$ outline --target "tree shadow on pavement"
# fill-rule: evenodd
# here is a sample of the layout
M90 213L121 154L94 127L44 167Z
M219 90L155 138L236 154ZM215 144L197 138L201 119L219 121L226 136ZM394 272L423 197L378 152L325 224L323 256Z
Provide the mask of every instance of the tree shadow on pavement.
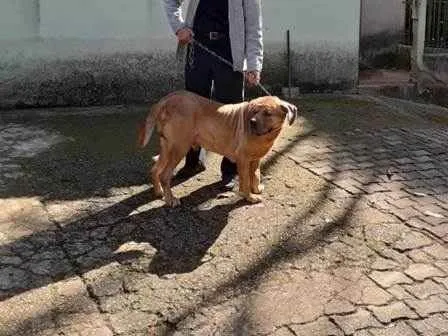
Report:
M201 310L221 304L224 296L228 301L231 297L248 295L259 286L265 275L277 265L306 255L325 243L327 237L335 234L342 235L347 227L349 221L361 197L357 196L350 197L338 217L329 222L316 227L310 231L306 230L303 225L307 220L326 207L333 188L331 184L327 183L319 195L316 203L303 214L292 218L283 232L282 239L273 243L269 251L262 255L246 269L242 271L235 277L227 281L222 282L219 286L203 293L201 302L182 311L171 320L163 335L170 336L175 329L169 327L181 324ZM247 324L244 329L242 324L246 323L244 316L245 310L239 310L232 324L233 331L237 334L245 330L242 334L247 334ZM246 310L251 307L244 304Z
M91 216L75 220L61 227L54 236L54 231L45 231L26 236L10 243L2 245L2 250L18 253L24 260L23 268L33 275L22 282L11 273L11 288L1 293L1 301L19 293L95 269L115 261L132 266L132 261L141 258L148 260L148 264L139 270L160 275L172 273L182 273L191 272L200 265L206 252L216 240L227 223L227 217L230 211L247 203L237 198L225 199L209 209L201 209L201 205L215 198L219 191L219 182L198 189L181 200L182 205L174 209L164 207L162 201L155 201L151 195L152 189L139 193L113 205ZM144 245L143 249L120 250L121 245L129 243ZM149 206L152 208L135 212L141 206ZM56 249L63 249L64 255L59 254Z
M326 181L326 187L319 196L319 201L303 215L295 217L283 232L287 238L277 242L268 252L231 280L222 282L219 287L203 294L201 303L190 307L180 313L172 324L178 326L204 308L222 304L222 297L230 298L236 295L249 293L259 285L265 274L281 263L308 254L315 248L325 242L325 238L336 232L342 235L350 219L361 200L372 205L376 209L382 210L381 204L402 197L412 197L414 191L418 193L419 197L443 193L444 186L431 185L431 180L448 167L446 161L439 159L446 156L446 151L443 147L443 142L429 138L434 126L423 120L382 109L378 106L369 103L346 100L338 103L338 108L333 108L331 101L325 109L305 109L305 117L314 126L319 144L308 138L311 151L300 156L291 150L298 144L292 141L272 155L264 165L267 172L274 167L280 156L286 156L294 160L299 166L308 170ZM349 196L344 204L339 217L305 234L301 228L306 219L314 214L330 200L329 194L335 188ZM242 304L245 308L238 311L232 324L233 332L239 332L247 322L244 317L245 311L251 309L250 304ZM405 221L412 213L395 209L394 215ZM168 330L164 335L170 335L172 330Z
M421 168L406 166L405 157L414 162L425 155L425 147L430 144L430 140L415 139L414 131L400 128L400 121L381 120L381 113L373 113L371 106L362 106L366 113L372 112L370 120L356 120L356 113L360 107L351 109L345 105L333 112L329 106L325 117L314 111L306 112L305 116L319 133L319 137L325 137L323 148L315 145L316 153L306 153L300 157L293 153L294 148L304 142L313 142L309 133L300 135L271 155L264 164L264 171L268 174L274 169L280 157L285 156L292 158L301 166L325 181L324 189L320 190L317 201L301 214L291 218L284 230L284 239L273 242L272 247L233 278L221 281L218 286L202 292L200 302L189 305L179 311L170 319L169 326L181 323L203 308L219 304L225 295L227 299L236 293L248 293L261 283L264 274L282 262L305 255L325 242L325 238L336 233L342 234L361 199L369 200L371 196L378 197L377 190L383 196L388 197L388 193L404 192L401 186L410 187L406 183L412 181ZM78 219L62 227L58 245L64 247L68 259L74 260L71 273L52 271L39 286L94 269L113 261L132 267L134 260L147 257L147 263L140 271L159 274L191 272L201 264L205 254L217 239L227 223L229 212L242 204L238 203L222 203L208 210L194 211L198 206L216 196L216 184L201 188L184 198L182 208L173 210L161 207L138 209L149 201L149 193L145 192L131 197L88 218ZM302 224L332 201L332 192L336 189L348 195L337 218L316 227L304 229ZM138 249L119 251L122 245L131 241L150 245L148 253L144 246ZM33 237L27 237L6 246L18 250L29 244L35 244ZM429 158L427 171L436 170L447 166L442 162L437 162L437 158ZM396 191L397 184L387 185L388 180L387 173L391 168L400 185ZM25 288L7 292L5 298L38 286L37 282ZM348 108L350 112L339 117L336 113ZM424 173L420 180L427 180ZM168 330L166 335L171 334L172 330Z
M70 223L63 225L53 247L63 247L65 255L64 259L69 260L70 268L60 268L61 260L54 260L46 270L44 276L36 277L23 288L16 288L2 294L2 300L31 289L87 272L115 261L132 268L134 260L142 258L149 260L145 267L139 262L139 271L154 273L158 275L191 272L200 265L207 250L212 246L227 223L229 211L241 205L241 203L233 203L218 205L209 210L192 212L192 209L216 196L216 185L210 185L200 189L184 198L182 207L178 209L170 209L157 206L148 210L137 210L152 199L148 191L132 196L106 209L85 218L76 219ZM305 253L319 244L326 235L343 228L346 223L345 219L349 216L356 203L355 197L340 218L315 230L303 237L300 224L326 203L331 185L326 185L314 207L307 210L305 214L292 220L288 226L288 240L278 242L263 256L246 270L230 281L222 284L210 293L203 293L203 306L211 305L223 293L236 288L253 288L264 273L283 260ZM308 132L295 137L283 148L270 156L264 163L263 170L269 174L280 157L313 134ZM19 250L25 246L30 245L32 251L43 255L49 247L45 239L41 240L41 246L36 246L36 234L5 245L6 249ZM149 244L153 252L145 250L145 246L137 249L120 251L120 247L129 242ZM176 321L182 321L201 306L196 306L176 316ZM49 199L64 199L66 195L52 195Z

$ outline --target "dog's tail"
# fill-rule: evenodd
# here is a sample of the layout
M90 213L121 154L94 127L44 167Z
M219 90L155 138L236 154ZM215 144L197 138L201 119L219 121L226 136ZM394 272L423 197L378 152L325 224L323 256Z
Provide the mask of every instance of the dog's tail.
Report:
M152 135L155 126L156 118L157 104L156 103L151 109L147 117L144 121L140 122L138 126L138 135L137 144L139 148L144 148L148 143Z

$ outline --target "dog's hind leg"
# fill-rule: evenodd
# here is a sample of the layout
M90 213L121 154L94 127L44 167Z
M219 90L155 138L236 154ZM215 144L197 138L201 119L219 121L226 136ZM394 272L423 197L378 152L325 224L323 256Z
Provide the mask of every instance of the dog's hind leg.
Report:
M163 192L162 187L160 181L160 175L164 168L166 162L162 161L163 160L158 160L154 165L151 170L152 184L153 184L154 194L158 197L159 197L163 196Z
M154 193L157 197L161 197L163 196L163 192L160 180L160 176L161 174L165 168L167 163L167 146L166 142L162 137L160 140L160 146L161 148L159 156L158 154L154 164L151 170L151 175L154 192Z
M186 154L190 146L185 146L187 147L181 149L179 148L171 148L167 153L167 162L160 175L160 179L163 190L164 199L167 205L171 207L175 207L181 204L178 198L174 197L171 190L171 181L173 174L174 170L179 163Z

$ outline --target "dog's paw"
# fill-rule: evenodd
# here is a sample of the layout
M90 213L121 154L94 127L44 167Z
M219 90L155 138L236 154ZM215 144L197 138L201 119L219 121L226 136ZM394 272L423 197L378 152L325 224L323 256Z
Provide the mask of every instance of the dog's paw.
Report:
M251 194L240 193L241 196L249 202L255 204L255 203L259 203L263 201L262 197L261 196L250 193Z
M260 196L252 194L251 194L247 196L246 199L249 202L255 204L255 203L259 203L263 201L263 198Z
M255 194L260 194L264 191L265 187L264 185L260 183L260 184L257 185L259 186L254 187L252 191Z
M165 199L165 201L166 205L172 208L178 207L180 204L180 200L178 199L179 198L173 197L169 199Z

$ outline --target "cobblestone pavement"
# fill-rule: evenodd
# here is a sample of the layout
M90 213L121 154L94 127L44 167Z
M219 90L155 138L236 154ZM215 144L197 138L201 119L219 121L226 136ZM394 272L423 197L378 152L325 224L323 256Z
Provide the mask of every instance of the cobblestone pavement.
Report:
M448 335L448 124L445 117L427 116L411 104L400 107L400 103L342 98L307 98L302 101L305 111L297 126L286 130L264 162L265 202L257 205L244 204L231 193L219 193L217 158L211 154L209 169L197 177L176 186L173 191L182 197L181 208L169 209L151 196L151 190L146 184L146 165L151 154L133 150L135 121L144 114L143 109L101 108L69 114L67 110L21 112L19 116L3 115L0 130L0 336L83 335L107 336L112 335L268 335L272 336L335 335L380 336Z

